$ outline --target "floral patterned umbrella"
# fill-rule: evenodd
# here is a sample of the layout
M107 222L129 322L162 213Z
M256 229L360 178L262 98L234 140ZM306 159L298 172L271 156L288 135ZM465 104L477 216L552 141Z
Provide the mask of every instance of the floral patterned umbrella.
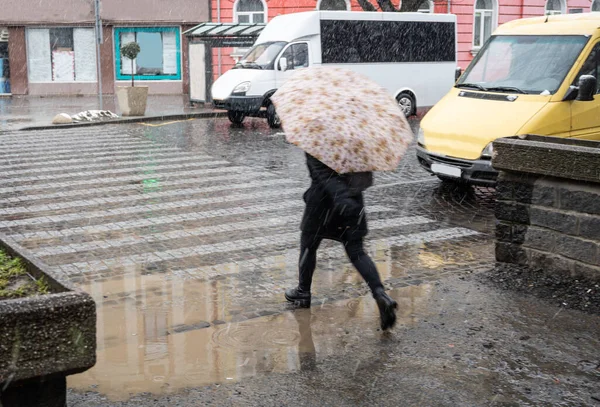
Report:
M286 139L339 173L374 171L394 171L414 136L404 115L393 97L388 94L386 90L361 74L346 69L331 67L311 67L297 72L279 89L272 98L286 135Z

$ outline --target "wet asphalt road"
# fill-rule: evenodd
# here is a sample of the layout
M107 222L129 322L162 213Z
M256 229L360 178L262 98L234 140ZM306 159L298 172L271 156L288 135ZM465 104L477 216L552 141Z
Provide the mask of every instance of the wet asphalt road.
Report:
M376 306L337 245L324 244L315 278L315 298L312 310L290 310L283 301L282 290L294 284L296 276L298 221L302 209L301 194L308 184L303 154L260 120L248 121L243 128L234 128L225 120L194 120L182 122L98 127L57 132L13 133L1 139L5 147L0 156L5 171L0 176L0 229L34 252L59 275L90 293L98 303L98 363L91 371L69 378L69 406L321 405L484 406L598 405L600 329L599 317L555 308L551 304L494 289L480 277L493 267L493 189L465 189L444 185L419 168L412 149L395 173L379 174L366 196L370 222L369 249L388 288L400 305L398 327L389 335L378 331Z

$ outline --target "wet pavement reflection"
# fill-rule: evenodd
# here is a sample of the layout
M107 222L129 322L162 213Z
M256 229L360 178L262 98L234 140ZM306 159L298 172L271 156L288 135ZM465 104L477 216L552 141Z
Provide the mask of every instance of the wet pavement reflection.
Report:
M98 362L91 371L69 378L69 387L82 390L94 389L116 400L125 400L136 393L168 393L190 387L237 380L252 376L314 368L320 358L332 356L350 340L355 341L380 335L376 324L378 313L375 303L366 292L357 273L348 264L330 268L326 263L317 268L315 279L316 292L312 310L291 311L281 300L282 288L295 283L295 257L286 262L284 258L253 275L254 284L239 284L238 275L244 271L232 264L205 280L179 278L175 275L139 275L132 268L131 276L82 286L84 290L92 294L98 303ZM450 243L428 247L424 245L399 250L384 246L371 247L371 252L383 279L394 288L392 294L399 303L399 325L412 325L428 314L427 303L432 283L451 271L477 261L471 251L476 247L458 248Z
M338 244L327 242L321 247L315 279L312 310L291 311L283 298L282 291L296 283L299 239L298 223L304 206L300 196L309 183L303 153L286 142L282 132L270 130L262 120L248 120L243 128L232 127L227 120L190 120L167 124L115 126L68 130L63 133L31 132L5 136L0 161L5 171L0 176L0 231L11 236L52 268L53 272L91 294L98 304L98 362L92 370L69 378L69 387L78 391L94 390L112 400L125 400L142 393L162 394L217 383L233 383L255 377L314 369L343 350L366 341L381 341L377 309L358 273L354 271ZM494 190L486 188L465 188L444 184L420 169L412 147L396 172L376 174L375 185L366 195L370 232L366 245L393 297L399 302L399 331L416 326L431 315L431 299L439 282L454 275L490 268L493 263ZM418 120L411 123L416 132Z
M240 322L212 325L205 328L200 318L207 312L216 317L220 313L218 305L205 301L204 306L182 305L167 310L163 307L154 308L149 300L147 306L137 310L135 305L103 309L98 319L112 321L102 327L103 343L99 345L97 366L88 373L69 379L70 387L84 390L92 388L117 400L123 400L138 393L149 392L153 393L172 392L185 388L242 379L252 376L314 369L320 358L334 355L349 340L355 341L376 335L373 322L377 315L376 305L369 297L361 297L356 299L325 303L319 307L275 314ZM427 312L425 300L431 287L428 283L420 286L401 288L393 291L394 298L400 303L399 323L410 325ZM169 303L177 291L177 282L167 288L172 294L157 298ZM185 297L197 291L193 285L180 293Z

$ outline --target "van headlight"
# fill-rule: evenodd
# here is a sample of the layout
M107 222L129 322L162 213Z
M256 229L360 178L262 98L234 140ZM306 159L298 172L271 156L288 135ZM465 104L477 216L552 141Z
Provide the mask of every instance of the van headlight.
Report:
M250 90L251 82L247 81L239 84L234 88L232 93L236 94L238 93L242 93L244 94Z
M493 144L491 141L483 150L481 156L482 157L491 159L493 155Z
M425 141L424 132L422 128L420 128L417 135L417 142L419 145L423 146L425 145Z

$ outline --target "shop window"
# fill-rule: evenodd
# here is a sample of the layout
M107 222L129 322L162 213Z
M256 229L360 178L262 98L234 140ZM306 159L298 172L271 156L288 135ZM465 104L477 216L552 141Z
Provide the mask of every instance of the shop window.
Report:
M0 27L0 94L10 94L10 68L9 64L8 43L8 29Z
M118 80L129 80L133 74L136 80L181 80L180 45L179 28L115 28L116 74ZM133 62L121 55L120 48L130 42L137 42L141 50L137 57Z
M94 28L53 28L41 29L33 28L27 30L27 52L29 81L33 83L40 82L93 82L97 81L96 64L96 53Z

